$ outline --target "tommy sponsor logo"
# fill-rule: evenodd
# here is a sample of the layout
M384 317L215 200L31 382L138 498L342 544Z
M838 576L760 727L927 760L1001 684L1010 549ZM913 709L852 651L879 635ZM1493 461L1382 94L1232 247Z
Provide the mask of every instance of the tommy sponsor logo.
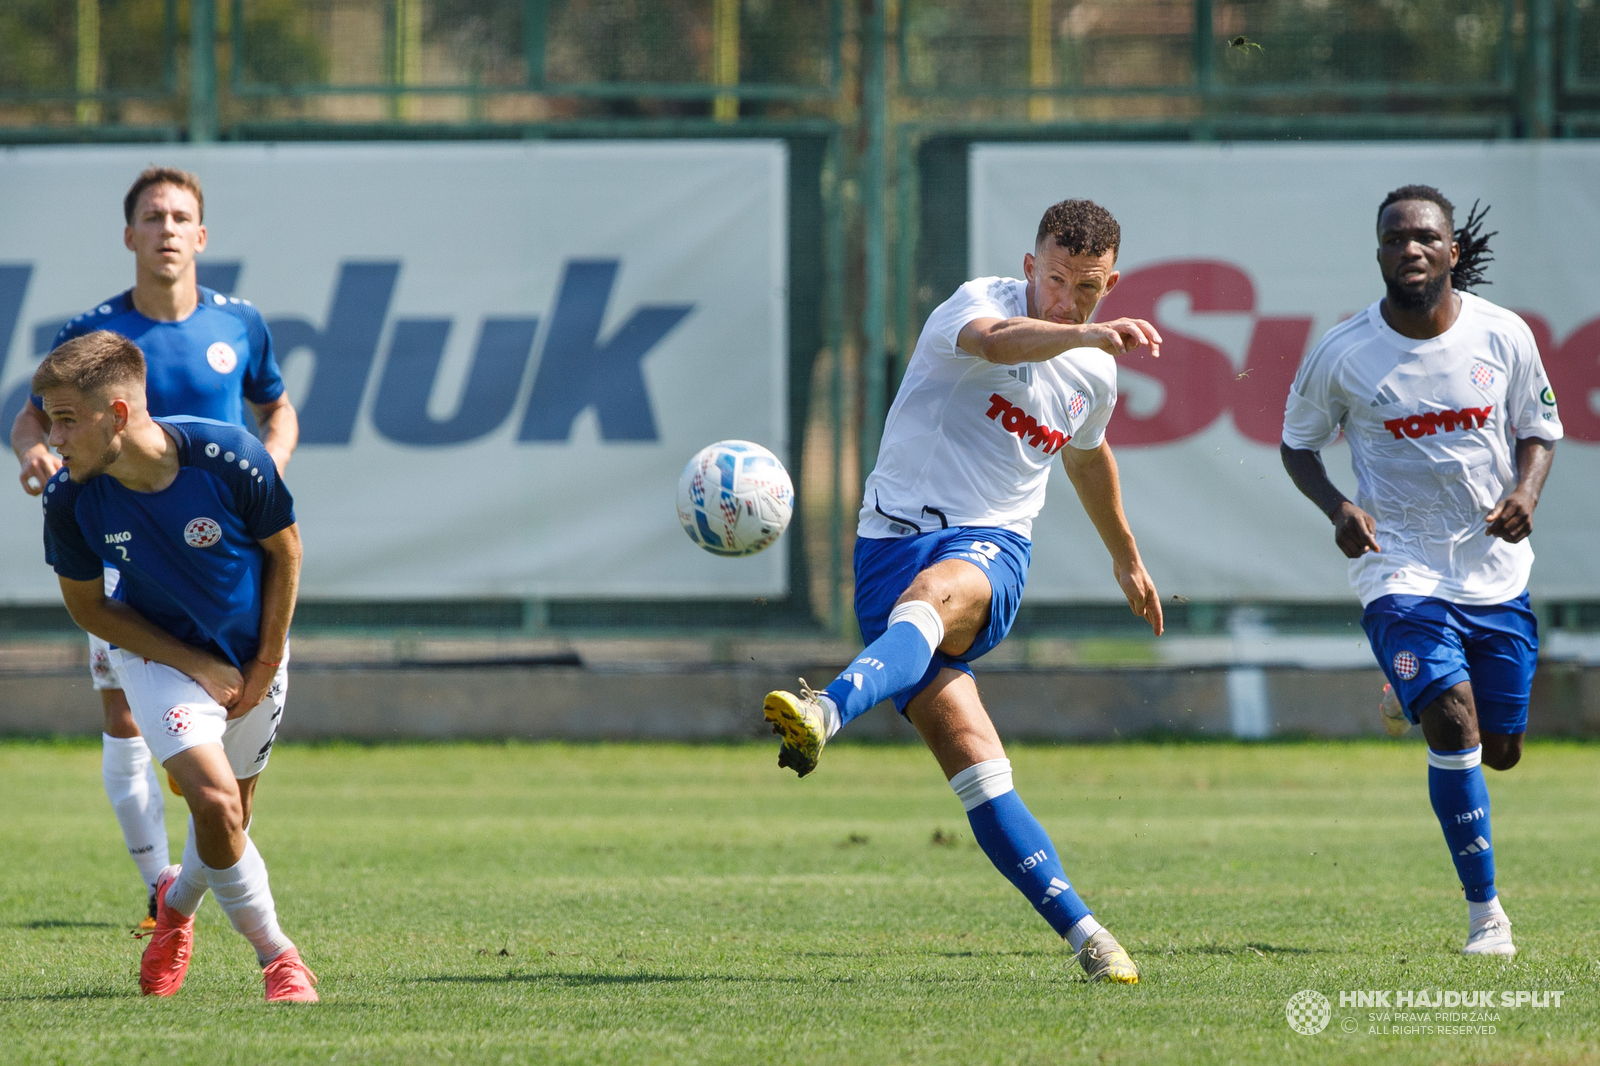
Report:
M167 710L162 717L163 728L170 737L181 737L188 733L192 727L194 719L192 710L186 705L177 705Z
M1420 663L1417 657L1411 652L1407 650L1403 650L1395 654L1393 661L1393 666L1396 674L1400 679L1409 681L1416 677L1420 669Z
M1464 408L1459 411L1446 410L1413 415L1403 418L1386 420L1383 424L1397 440L1407 437L1414 439L1427 435L1432 436L1441 429L1447 432L1453 432L1459 429L1483 428L1493 409L1491 405L1479 408Z
M219 524L214 520L207 517L197 517L188 523L184 531L184 539L189 546L202 549L213 546L221 540L222 532Z
M1018 436L1034 447L1041 448L1047 455L1055 454L1072 436L1039 423L1037 419L998 394L991 394L991 404L986 414L989 419L998 421L1005 430Z
M1466 848L1458 852L1458 855L1463 856L1480 854L1491 850L1491 845L1482 835L1478 835L1474 839Z

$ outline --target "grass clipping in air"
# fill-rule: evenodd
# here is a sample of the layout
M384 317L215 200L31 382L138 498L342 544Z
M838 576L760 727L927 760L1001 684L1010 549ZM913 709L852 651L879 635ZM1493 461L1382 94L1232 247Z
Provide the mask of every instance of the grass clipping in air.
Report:
M127 935L144 905L100 786L99 744L0 743L0 1043L6 1063L528 1062L569 1063L821 1063L1600 1062L1600 818L1600 746L1533 742L1515 772L1489 775L1501 886L1521 953L1515 960L1464 960L1465 906L1429 803L1419 745L1365 742L1344 744L1190 744L1012 748L1020 793L1052 833L1077 888L1144 968L1139 987L1090 985L1043 922L979 852L930 756L914 747L830 745L817 773L801 783L775 766L775 746L617 745L279 746L260 789L253 835L267 861L284 928L322 979L320 1006L267 1008L252 953L208 897L198 916L195 959L182 993L168 1001L140 999L135 976L141 944ZM1373 1035L1368 1011L1339 1007L1339 990L1565 990L1561 1009L1500 1009L1495 1035ZM1329 996L1333 1022L1315 1037L1288 1028L1284 1003L1303 988ZM181 844L183 801L167 798L174 853Z

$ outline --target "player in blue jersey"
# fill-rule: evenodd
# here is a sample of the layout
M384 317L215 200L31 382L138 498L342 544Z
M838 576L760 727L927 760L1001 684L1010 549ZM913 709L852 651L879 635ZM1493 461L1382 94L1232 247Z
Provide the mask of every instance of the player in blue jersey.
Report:
M269 757L286 696L289 628L297 591L302 550L291 497L265 447L242 428L200 418L153 419L146 405L144 360L136 344L114 332L98 331L67 341L45 358L32 379L52 423L49 440L66 464L45 486L45 556L56 571L65 604L78 625L107 642L134 717L154 756L180 785L191 814L182 864L161 870L156 883L158 914L140 965L142 992L170 996L180 989L192 954L194 913L208 887L234 926L254 947L264 972L267 1001L316 1001L315 978L278 925L265 864L248 834L255 784ZM112 597L107 595L101 571L114 563L122 576Z
M266 449L282 473L298 440L297 414L286 395L266 325L252 304L197 285L195 256L206 248L203 190L193 173L154 166L141 173L124 197L125 244L135 254L135 286L69 321L55 339L55 346L94 330L110 330L136 341L147 359L149 408L154 416L193 415L244 426L246 403L253 410ZM151 900L143 928L154 925L154 879L169 862L163 800L147 746L136 728L104 642L90 636L91 679L101 697L104 720L102 773L104 786ZM19 412L12 429L12 445L22 465L20 477L25 489L36 496L61 466L45 441L51 425L38 395ZM117 570L107 567L108 590L116 588Z
M890 698L922 736L966 810L976 840L995 865L1068 943L1090 980L1137 984L1139 970L1112 934L1098 923L1069 881L1052 841L1013 789L1011 764L981 700L969 664L1002 642L1016 617L1031 555L1031 527L1044 502L1048 475L1057 455L1112 559L1114 575L1131 608L1161 634L1161 604L1122 511L1117 468L1104 434L1116 402L1116 356L1148 343L1156 356L1161 338L1150 322L1133 319L1090 322L1098 303L1116 284L1120 226L1105 208L1086 200L1067 200L1044 213L1021 279L990 277L969 281L929 315L887 420L876 466L866 482L855 551L856 613L867 647L823 693L770 692L763 713L783 740L778 761L804 777L815 768L824 745L840 728L881 701Z

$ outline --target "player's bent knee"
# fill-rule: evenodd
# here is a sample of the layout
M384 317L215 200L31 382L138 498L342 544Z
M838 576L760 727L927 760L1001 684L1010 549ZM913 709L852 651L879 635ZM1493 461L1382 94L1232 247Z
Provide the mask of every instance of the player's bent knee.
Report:
M1487 734L1483 739L1482 763L1497 771L1508 771L1519 763L1522 753L1521 736L1498 737Z

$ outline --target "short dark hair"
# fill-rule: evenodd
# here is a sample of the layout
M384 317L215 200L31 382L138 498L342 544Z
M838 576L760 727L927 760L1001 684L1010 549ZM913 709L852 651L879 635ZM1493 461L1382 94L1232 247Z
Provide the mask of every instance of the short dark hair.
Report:
M1085 199L1069 199L1056 203L1046 210L1039 225L1035 245L1036 249L1049 237L1054 237L1057 245L1073 254L1101 255L1108 251L1112 253L1114 258L1120 247L1120 226L1109 211L1092 201Z
M125 336L107 330L99 330L70 339L50 352L36 370L32 378L31 387L34 394L41 394L49 389L69 387L86 396L96 395L115 385L138 382L142 387L146 374L146 362L139 347Z
M1385 198L1378 209L1378 222L1380 226L1384 211L1393 204L1404 201L1420 201L1433 203L1441 208L1454 241L1459 247L1459 258L1451 273L1451 287L1459 291L1467 291L1478 285L1493 284L1486 279L1485 268L1494 258L1489 247L1489 239L1497 235L1497 230L1486 234L1481 233L1483 221L1489 210L1487 206L1479 213L1477 200L1473 205L1466 223L1460 228L1454 228L1454 205L1435 187L1412 183L1393 190Z
M126 194L124 200L125 222L131 226L139 199L144 191L156 185L169 184L191 192L197 201L200 222L204 222L204 200L200 179L193 173L177 168L152 165L141 172Z

